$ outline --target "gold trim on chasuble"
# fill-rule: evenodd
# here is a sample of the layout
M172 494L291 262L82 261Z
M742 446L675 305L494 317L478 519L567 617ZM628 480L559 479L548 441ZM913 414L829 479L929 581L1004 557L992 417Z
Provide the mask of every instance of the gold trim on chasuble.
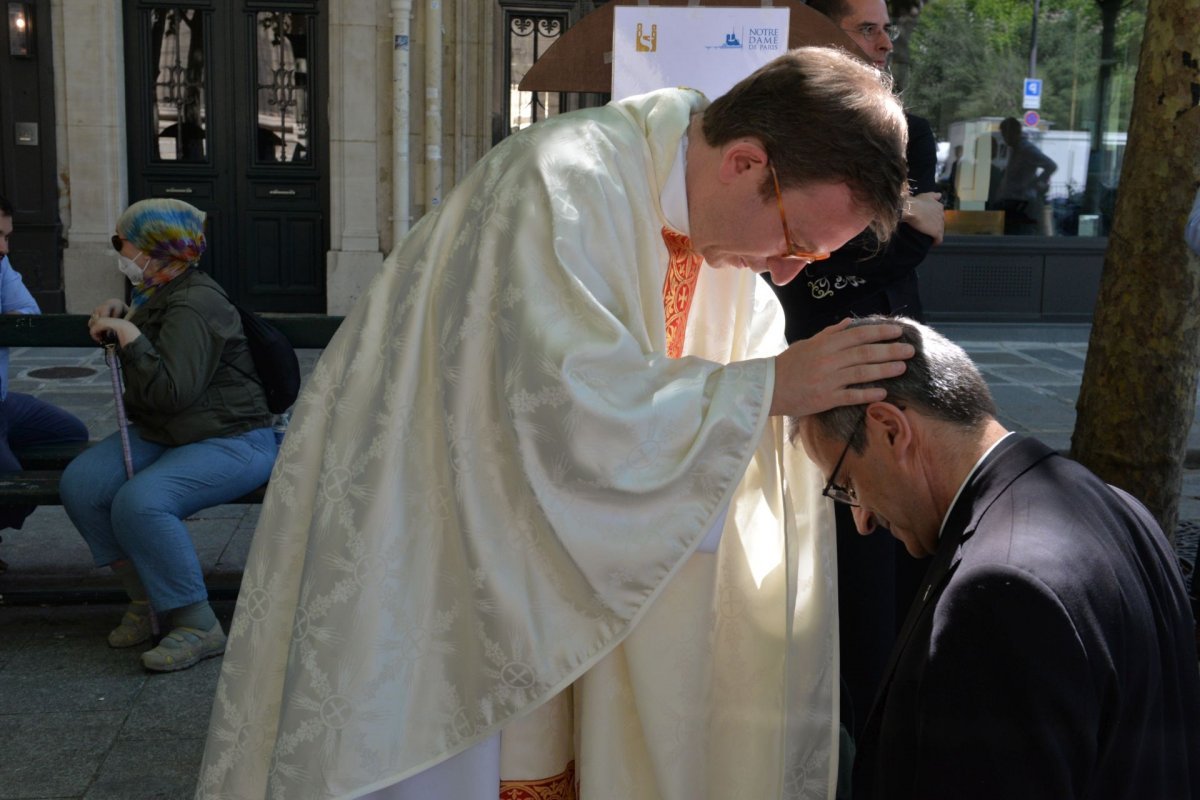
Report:
M669 263L663 287L663 297L667 351L670 358L678 358L682 355L686 326L703 257L691 250L690 237L663 226L662 235L669 252Z
M576 800L575 773L575 763L571 760L563 772L553 777L530 781L502 780L500 784L499 800Z

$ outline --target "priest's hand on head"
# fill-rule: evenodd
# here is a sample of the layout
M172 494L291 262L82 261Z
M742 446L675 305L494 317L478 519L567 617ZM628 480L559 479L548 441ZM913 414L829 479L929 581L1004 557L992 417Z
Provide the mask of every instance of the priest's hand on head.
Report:
M912 345L893 341L901 335L901 328L893 324L848 326L850 321L845 319L809 338L795 342L775 358L775 379L770 414L776 415L802 416L821 412L837 406L861 404L885 400L886 390L880 388L849 389L851 385L897 376L905 371L905 361L915 353Z

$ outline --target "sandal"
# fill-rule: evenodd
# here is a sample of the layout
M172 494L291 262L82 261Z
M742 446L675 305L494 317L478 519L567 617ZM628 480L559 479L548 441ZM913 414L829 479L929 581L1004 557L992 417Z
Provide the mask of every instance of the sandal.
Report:
M175 671L189 668L203 659L222 654L225 650L226 636L218 622L208 632L189 627L177 627L165 636L156 647L142 654L141 658L143 666L147 669L155 671Z
M152 634L152 618L148 604L133 604L127 608L119 625L108 634L107 640L110 647L115 648L128 648L142 643L149 640ZM140 613L135 608L143 608L145 613Z

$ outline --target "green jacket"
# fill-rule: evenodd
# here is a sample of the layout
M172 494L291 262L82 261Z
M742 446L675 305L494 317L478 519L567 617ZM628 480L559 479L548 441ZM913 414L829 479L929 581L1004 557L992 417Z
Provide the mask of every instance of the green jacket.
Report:
M125 383L124 400L127 414L144 439L174 447L214 437L234 435L270 425L273 420L242 329L240 316L219 285L209 275L192 268L163 286L129 318L143 334L119 351Z

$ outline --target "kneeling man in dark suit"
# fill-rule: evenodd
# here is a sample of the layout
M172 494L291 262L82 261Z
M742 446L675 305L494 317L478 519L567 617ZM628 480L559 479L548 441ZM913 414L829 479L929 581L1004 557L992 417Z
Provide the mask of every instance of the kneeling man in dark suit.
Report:
M1200 679L1189 599L1172 549L1154 519L1138 501L1035 440L1010 433L1001 426L987 385L964 351L928 327L905 320L871 317L859 323L901 322L916 352L903 375L878 383L888 389L887 401L842 408L794 421L793 435L829 477L824 494L850 506L862 535L883 524L916 556L933 555L930 568L904 624L858 747L853 776L854 798L952 800L1200 798Z

